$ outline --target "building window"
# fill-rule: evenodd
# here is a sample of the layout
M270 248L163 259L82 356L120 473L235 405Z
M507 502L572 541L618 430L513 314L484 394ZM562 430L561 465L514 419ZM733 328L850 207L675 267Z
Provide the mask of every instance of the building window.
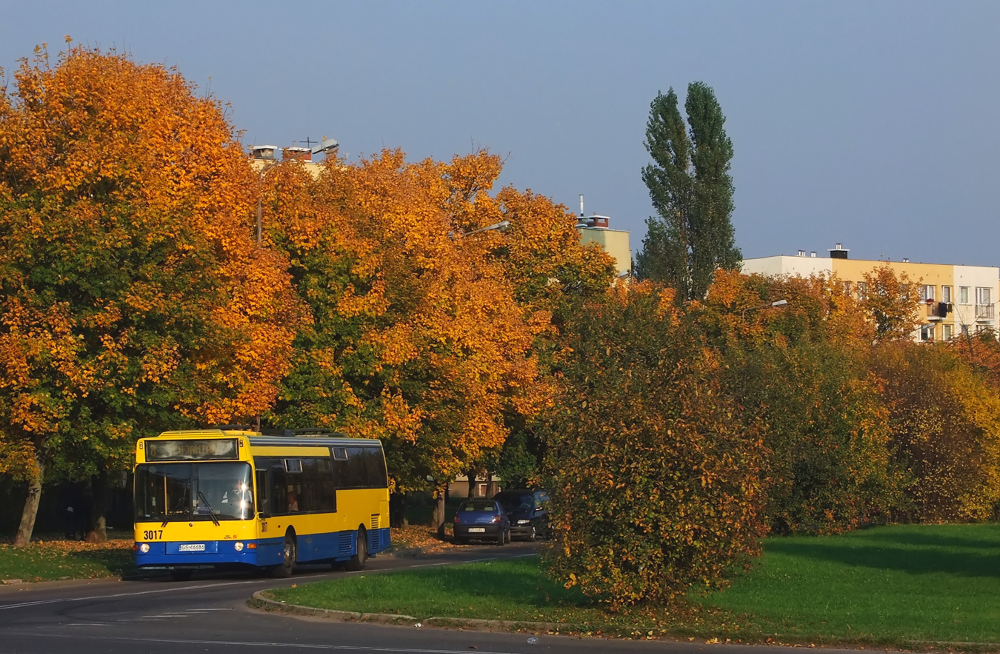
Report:
M992 304L991 299L991 287L976 287L976 304L979 306L986 306Z
M842 284L843 291L846 296L850 296L852 289L852 282L848 281L843 281Z
M968 326L967 324L962 324L960 329L962 337L963 336L967 336L969 335L969 331Z
M947 341L953 339L953 325L947 324L942 324L942 340Z
M856 287L857 293L857 297L859 300L863 300L867 298L867 286L866 282L857 282Z
M919 296L921 301L929 301L933 302L935 298L935 291L936 287L933 285L921 285L919 291Z
M952 303L953 299L952 298L952 286L942 286L942 302L947 303Z
M960 286L959 291L959 304L969 304L969 292L970 288L967 286Z
M931 324L921 326L920 340L924 342L930 342L934 341L935 325Z

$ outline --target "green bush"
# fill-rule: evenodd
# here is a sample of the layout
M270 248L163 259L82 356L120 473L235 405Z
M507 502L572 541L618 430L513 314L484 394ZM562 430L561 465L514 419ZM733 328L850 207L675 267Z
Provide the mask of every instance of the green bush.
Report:
M547 483L552 495L556 539L544 557L549 572L568 586L579 586L584 593L614 607L645 601L670 601L694 585L718 586L726 569L759 553L762 439L757 430L741 425L719 382L717 356L706 347L693 321L673 305L671 293L642 285L581 308L572 324L567 325L567 345L561 361L562 394L549 423L551 431L546 467Z

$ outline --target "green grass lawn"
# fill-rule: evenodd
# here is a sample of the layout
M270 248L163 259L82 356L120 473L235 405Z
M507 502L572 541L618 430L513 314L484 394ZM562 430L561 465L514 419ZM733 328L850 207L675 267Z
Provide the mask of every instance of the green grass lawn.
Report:
M730 589L706 594L691 593L689 606L682 610L640 606L620 614L609 614L579 594L545 578L534 558L383 574L368 574L271 591L272 597L289 603L351 611L405 614L421 618L446 616L567 623L577 630L631 635L664 634L750 641L881 644L903 646L913 641L938 641L956 643L1000 643L1000 525L885 526L838 536L773 538L765 541L765 553L753 570L734 579Z
M369 573L327 582L321 582L268 591L273 598L300 605L340 610L409 615L416 617L469 617L510 620L565 622L587 618L586 602L578 591L565 589L545 578L540 572L536 556L481 563L428 568L398 573Z
M1000 525L912 525L877 528L831 537L770 538L765 544L765 555L750 574L740 577L725 591L694 598L701 606L714 606L743 618L746 626L761 633L793 637L814 636L829 640L887 640L897 642L909 640L1000 643Z
M8 542L0 542L0 580L20 579L27 582L70 579L80 579L117 576L134 571L132 545L133 539L114 539L102 544L92 544L60 539L47 540L43 538L32 542L31 546L26 548L15 548Z

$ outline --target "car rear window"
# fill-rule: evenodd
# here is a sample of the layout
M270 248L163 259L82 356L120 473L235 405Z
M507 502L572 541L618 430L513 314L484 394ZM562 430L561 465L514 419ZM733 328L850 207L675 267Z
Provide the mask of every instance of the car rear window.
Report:
M474 512L491 512L496 510L495 502L490 501L481 501L477 502L467 502L462 505L459 510L461 511Z
M533 508L534 503L532 494L526 494L498 495L496 499L505 509L510 510L521 508Z

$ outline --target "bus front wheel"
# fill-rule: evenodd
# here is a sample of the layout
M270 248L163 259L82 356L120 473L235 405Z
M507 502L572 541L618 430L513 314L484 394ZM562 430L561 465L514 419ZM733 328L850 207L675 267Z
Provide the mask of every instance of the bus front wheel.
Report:
M290 534L286 534L284 544L284 548L283 563L273 568L272 575L281 578L286 578L291 576L294 570L296 564L297 552L296 543L294 537Z
M365 567L367 560L367 539L365 530L362 528L357 531L357 553L352 556L346 567L350 571L357 571L361 570Z

